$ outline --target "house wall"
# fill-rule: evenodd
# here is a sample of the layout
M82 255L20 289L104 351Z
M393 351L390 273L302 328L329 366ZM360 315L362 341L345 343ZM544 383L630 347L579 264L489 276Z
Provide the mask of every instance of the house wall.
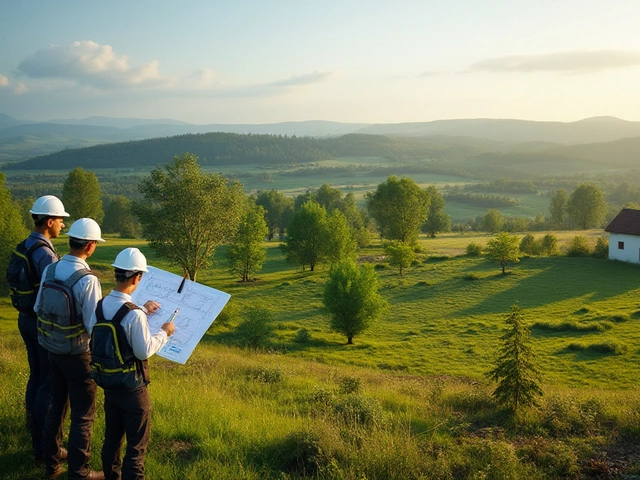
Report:
M609 238L609 259L613 259L633 263L640 264L640 236L623 234L610 233ZM619 242L624 242L624 249L619 249Z

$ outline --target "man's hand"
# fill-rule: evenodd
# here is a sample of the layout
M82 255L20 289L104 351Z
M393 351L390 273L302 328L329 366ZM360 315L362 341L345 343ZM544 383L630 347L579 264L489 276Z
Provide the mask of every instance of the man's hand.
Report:
M144 305L147 311L147 313L155 313L161 306L160 304L154 301L147 301Z
M165 331L168 337L169 337L174 333L175 327L174 323L172 322L167 322L162 325L161 329Z

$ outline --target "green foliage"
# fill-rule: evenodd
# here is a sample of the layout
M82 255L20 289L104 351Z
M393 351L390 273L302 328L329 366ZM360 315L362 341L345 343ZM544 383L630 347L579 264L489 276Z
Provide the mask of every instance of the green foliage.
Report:
M311 339L312 338L311 334L308 329L304 328L302 328L296 332L295 341L298 343L308 343Z
M339 392L344 395L352 394L360 392L362 386L362 382L360 378L349 376L345 376L339 379Z
M549 209L551 217L550 221L553 228L560 229L564 228L567 212L568 197L565 189L558 189L553 194L551 198Z
M8 293L8 286L6 282L5 275L9 262L10 255L15 246L28 236L29 232L23 223L22 216L19 209L12 201L10 192L4 187L5 175L0 171L0 210L2 213L0 216L0 294L5 295Z
M240 316L240 309L236 301L232 297L227 303L215 320L214 326L230 327L233 322Z
M232 273L239 274L244 282L249 281L252 274L260 271L266 258L266 249L263 245L263 241L268 234L268 228L265 220L263 207L259 206L251 206L241 220L237 231L227 251L227 255Z
M482 229L487 232L494 233L500 232L505 222L504 216L496 209L489 209L485 214L482 220Z
M334 407L335 414L345 423L349 426L357 425L376 426L380 425L384 420L383 410L380 405L376 400L366 396L358 394L350 394L338 400Z
M301 265L304 271L307 264L312 272L316 265L324 260L327 256L326 242L330 233L328 227L325 209L319 204L313 200L309 200L299 209L295 213L291 220L288 232L288 236L285 249L288 260L293 261Z
M540 376L535 360L535 356L530 346L530 332L526 326L524 317L518 305L513 305L510 314L506 320L508 331L500 337L504 344L500 349L500 353L495 362L495 368L488 372L487 376L499 384L492 394L499 403L507 406L516 412L519 408L535 404L535 398L543 394L539 384Z
M593 254L594 258L607 259L609 255L609 242L607 237L602 236L597 239L596 244L594 248Z
M104 215L100 185L97 177L95 173L86 171L80 166L69 172L69 173L64 183L62 191L62 200L66 210L71 214L71 220L76 220L80 218L92 218L101 225Z
M567 256L572 257L586 257L591 255L591 248L587 239L587 238L581 235L576 235L571 241L568 246L567 252Z
M558 250L558 244L557 237L552 234L546 234L542 239L540 244L541 252L546 255L550 256L556 254Z
M567 212L573 224L578 228L583 229L587 229L601 225L604 220L607 208L605 199L600 189L596 185L584 183L578 186L571 195L567 203Z
M264 208L264 215L268 230L268 238L270 242L277 231L282 236L288 225L289 220L293 214L293 199L288 197L274 189L267 191L259 191L256 196L255 203Z
M139 225L133 214L133 206L132 201L123 195L117 195L108 200L105 209L105 217L102 226L103 233L119 233L122 238L134 238L138 235Z
M346 259L351 259L355 260L356 256L357 243L352 236L352 231L347 223L347 219L343 213L338 209L334 209L328 216L327 221L326 253L328 259L330 263L334 264Z
M467 245L466 250L466 255L472 257L476 257L481 255L482 253L482 247L479 243L472 242Z
M428 213L430 198L426 191L422 190L412 179L406 177L399 179L395 176L390 176L386 181L380 184L374 192L368 192L365 196L369 213L375 220L382 237L388 240L398 240L412 245L417 239L421 225L425 222Z
M226 180L219 175L203 173L195 155L187 153L174 157L174 162L165 164L164 168L153 169L149 177L142 180L139 187L146 201L134 203L134 210L143 228L143 235L157 254L168 259L172 265L179 265L195 282L198 271L209 266L217 245L232 238L243 215L246 201L241 185L236 183L228 184Z
M430 197L429 208L426 222L421 227L422 232L428 233L433 238L440 232L448 232L451 228L451 219L449 215L444 212L445 203L445 199L440 193L434 185L427 187L426 191Z
M461 192L453 188L449 193L446 194L445 199L451 201L455 201L460 203L464 203L480 207L489 207L493 208L515 206L519 205L520 203L518 199L512 198L502 195L473 194Z
M345 260L333 266L329 274L329 279L325 285L323 297L324 305L330 315L330 323L332 330L346 335L348 344L353 344L353 337L360 334L370 327L372 323L382 314L386 307L386 302L378 293L378 277L371 265L367 264L358 267L353 261Z
M518 237L504 232L503 232L488 241L486 251L487 257L494 262L499 263L502 269L502 273L506 274L506 265L510 262L518 263L520 258L519 241Z
M244 345L255 349L267 345L271 338L274 332L273 315L269 310L262 308L256 307L250 309L246 314L246 318L238 326L236 330Z
M519 248L522 253L532 255L539 255L542 251L542 247L540 243L535 238L532 234L527 234L521 239Z
M389 258L389 264L399 268L399 274L403 275L403 269L408 268L415 260L416 256L412 247L400 241L395 241L385 246L385 252Z

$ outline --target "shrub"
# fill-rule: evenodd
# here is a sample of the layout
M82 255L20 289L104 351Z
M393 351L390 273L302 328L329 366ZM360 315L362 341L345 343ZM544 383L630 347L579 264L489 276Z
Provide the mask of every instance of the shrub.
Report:
M557 238L552 234L546 234L543 238L540 244L541 253L547 255L552 255L556 254L558 249L557 244Z
M308 329L304 328L303 328L299 330L298 330L296 334L295 341L298 343L306 343L310 341L311 339L311 335Z
M215 322L216 325L220 325L224 327L229 327L234 320L239 316L239 309L237 305L233 300L229 300L229 301L225 306L218 316L216 317Z
M265 345L270 339L273 333L273 316L271 312L263 308L256 308L249 310L247 317L237 328L237 332L242 339L244 344L250 347L255 348Z
M463 278L466 280L477 280L480 278L477 274L473 273L466 273Z
M359 378L348 376L344 376L339 381L339 390L341 394L349 394L358 393L361 388L361 381Z
M277 458L282 462L280 467L283 472L291 474L299 475L303 477L314 476L323 468L327 465L330 459L322 444L322 439L319 434L306 428L305 430L291 432L279 446Z
M357 424L370 426L379 425L383 422L383 411L379 403L374 399L358 394L351 394L337 401L334 407L334 413L346 423L351 424Z
M263 383L272 384L278 383L282 381L284 377L282 370L277 366L273 367L264 367L256 369L252 369L248 371L247 376L249 378Z
M522 239L519 247L521 252L532 255L536 255L540 254L542 249L540 243L536 240L532 234L526 234Z
M586 237L579 235L573 238L568 247L567 256L572 257L586 257L591 254L591 250Z
M597 241L592 255L596 258L607 259L609 255L609 240L605 237L599 237Z
M472 242L467 245L466 250L466 255L475 257L476 256L480 256L482 252L482 246L476 243Z

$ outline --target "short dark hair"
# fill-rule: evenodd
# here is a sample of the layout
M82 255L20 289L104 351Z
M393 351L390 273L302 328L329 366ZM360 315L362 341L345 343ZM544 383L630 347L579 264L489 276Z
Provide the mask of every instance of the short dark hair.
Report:
M32 214L32 218L36 227L40 227L44 225L47 221L50 218L54 218L46 215Z
M122 269L115 267L114 270L116 282L124 282L133 277L140 274L140 275L144 272L138 271L130 271Z
M69 245L72 250L80 250L84 248L88 243L93 241L94 240L90 240L78 239L73 237L69 237Z

